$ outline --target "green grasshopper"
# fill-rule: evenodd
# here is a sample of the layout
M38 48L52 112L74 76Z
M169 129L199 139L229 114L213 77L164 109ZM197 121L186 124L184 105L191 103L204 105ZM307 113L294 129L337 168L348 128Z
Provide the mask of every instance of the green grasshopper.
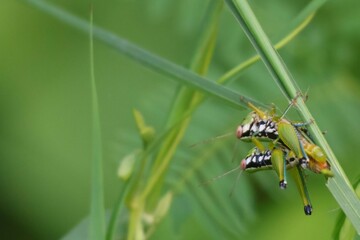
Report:
M242 123L236 130L236 135L238 139L254 141L255 137L257 139L268 141L277 141L284 145L294 152L297 158L301 160L301 165L305 168L309 160L301 144L300 145L299 135L294 125L283 117L279 117L275 115L275 108L269 113L262 111L250 103L248 103L249 107L254 111L247 115L247 116Z
M299 127L306 125L308 123L292 123L283 117L289 107L281 117L275 115L275 109L273 109L268 113L259 109L250 103L248 103L249 107L254 110L249 114L237 128L236 133L237 138L243 140L247 141L251 140L258 146L257 140L264 141L273 141L275 144L278 143L285 146L293 152L303 168L311 168L315 170L315 166L318 167L319 165L323 165L317 173L321 173L327 177L332 177L333 175L330 169L330 166L322 149L313 143L312 143L310 139ZM313 161L310 163L310 157ZM314 162L318 162L315 165ZM308 165L312 164L312 166Z

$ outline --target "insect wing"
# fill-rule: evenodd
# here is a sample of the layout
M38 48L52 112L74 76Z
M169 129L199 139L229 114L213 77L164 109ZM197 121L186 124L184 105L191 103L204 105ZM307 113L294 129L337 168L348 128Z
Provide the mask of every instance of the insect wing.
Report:
M299 141L298 136L295 129L290 123L284 122L279 122L278 125L278 133L280 138L285 145L292 151L293 151L298 158L302 158L303 156L300 146L300 142Z

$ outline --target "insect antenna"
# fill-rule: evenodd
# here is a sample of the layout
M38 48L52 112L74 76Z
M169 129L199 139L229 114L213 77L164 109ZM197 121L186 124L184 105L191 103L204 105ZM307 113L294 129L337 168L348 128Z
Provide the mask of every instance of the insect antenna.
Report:
M232 197L236 187L238 184L238 182L242 173L244 172L242 171L240 171L237 177L235 182L234 183L230 192L229 195L230 199Z
M226 172L222 174L212 178L198 185L200 186L204 186L208 185L213 182L221 178L238 170L242 167L239 164L239 166ZM242 172L241 170L240 174Z
M295 97L291 100L289 104L281 116L280 119L284 118L284 117L291 108L292 107L296 105L296 101L301 95L301 93L297 93Z
M228 133L221 135L208 139L201 141L197 143L195 143L189 146L191 148L193 148L197 146L202 144L206 144L214 141L228 137L234 135L233 133Z

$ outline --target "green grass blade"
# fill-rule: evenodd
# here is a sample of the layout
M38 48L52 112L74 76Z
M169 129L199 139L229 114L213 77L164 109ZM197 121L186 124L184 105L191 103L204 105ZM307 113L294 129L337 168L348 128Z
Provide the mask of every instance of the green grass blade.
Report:
M297 91L294 84L292 79L288 73L281 59L278 55L269 41L263 41L268 38L262 30L260 25L254 15L250 13L246 18L242 15L250 12L250 8L246 1L239 1L225 0L227 4L234 16L240 24L243 30L251 42L261 58L271 75L275 80L282 92L289 100L296 95ZM279 78L284 78L284 81L283 81ZM292 84L285 84L290 82Z
M191 68L193 71L201 75L205 75L207 71L211 61L215 47L215 44L217 39L219 20L224 5L222 0L212 0L209 4L209 6L203 21L201 28L204 32L199 40L198 46L192 61Z
M201 29L199 43L191 65L191 69L199 74L206 74L209 65L211 60L213 51L217 37L217 27L223 5L223 1L213 0L209 3L203 23L203 27ZM191 115L183 120L181 124L164 143L156 159L152 168L153 173L148 182L148 183L143 192L142 197L144 199L146 195L150 193L157 185L159 189L162 184L165 171L168 167L171 159L187 128L190 122ZM181 118L185 114L195 105L200 94L192 90L182 86L171 108L171 112L168 118L168 124L172 125L176 121Z
M231 90L211 81L167 60L138 47L137 46L114 34L99 27L93 26L93 37L103 43L115 49L121 53L151 69L166 75L179 82L190 87L222 100L231 105L238 107L247 108L245 102L254 102L253 100L245 96L240 95ZM56 6L50 4L42 0L21 0L36 7L59 20L83 32L89 32L89 27L87 22L67 12Z
M338 217L337 223L335 229L334 227L333 238L336 239L347 239L351 240L360 239L360 235L356 233L355 229L349 220L348 220L343 212L341 212ZM360 180L359 178L353 186L358 197L360 198Z
M93 14L91 10L90 21L90 65L92 100L92 159L91 196L90 223L89 234L90 238L95 240L104 239L105 229L105 219L104 202L103 198L104 194L103 186L102 165L102 145L101 136L100 121L99 112L98 99L95 80L94 65L93 34L92 30L93 18Z
M274 45L275 49L280 49L290 42L292 40L310 23L314 16L316 11L328 0L314 0L309 3L298 15L286 29L282 35L284 36L279 42ZM260 56L256 55L241 63L221 76L217 81L218 83L223 84L234 79L238 78L243 71L255 63L260 60Z
M227 72L220 77L217 81L218 83L223 84L234 79L238 78L243 71L261 59L259 55L256 55L246 60ZM277 50L282 48L283 47L297 36L311 21L314 15L313 13L306 18L297 26L282 39L274 46Z
M281 89L288 99L293 99L300 91L281 58L271 44L269 40L255 16L252 10L246 0L225 0L230 9L237 19L253 45L258 52L269 71ZM354 226L358 233L360 233L360 202L353 189L347 177L343 171L339 163L315 121L309 127L309 128L313 135L315 141L325 152L331 164L334 174L333 178L328 179L327 186L330 191L347 216ZM296 102L300 116L307 122L314 119L309 111L302 98L298 98Z
M134 170L131 174L129 179L125 182L120 192L113 209L111 215L106 234L106 240L113 240L116 235L116 231L119 220L120 215L123 208L124 207L126 198L134 185L136 184L138 173L140 170L140 164L143 163L148 156L148 151L146 151L141 154L140 155L136 161L133 168Z
M292 22L289 26L286 27L283 34L284 35L289 32L297 26L301 24L303 22L310 16L314 15L318 9L324 5L328 0L312 0L314 1L310 1L307 5L297 16Z

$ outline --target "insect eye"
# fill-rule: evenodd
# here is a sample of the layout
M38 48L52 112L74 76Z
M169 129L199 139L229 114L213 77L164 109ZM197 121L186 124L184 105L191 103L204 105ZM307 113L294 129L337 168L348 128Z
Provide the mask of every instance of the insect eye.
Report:
M243 159L240 164L242 170L245 170L246 168L246 163L245 159Z
M236 137L240 139L241 138L243 133L243 128L241 124L237 129L236 132Z

